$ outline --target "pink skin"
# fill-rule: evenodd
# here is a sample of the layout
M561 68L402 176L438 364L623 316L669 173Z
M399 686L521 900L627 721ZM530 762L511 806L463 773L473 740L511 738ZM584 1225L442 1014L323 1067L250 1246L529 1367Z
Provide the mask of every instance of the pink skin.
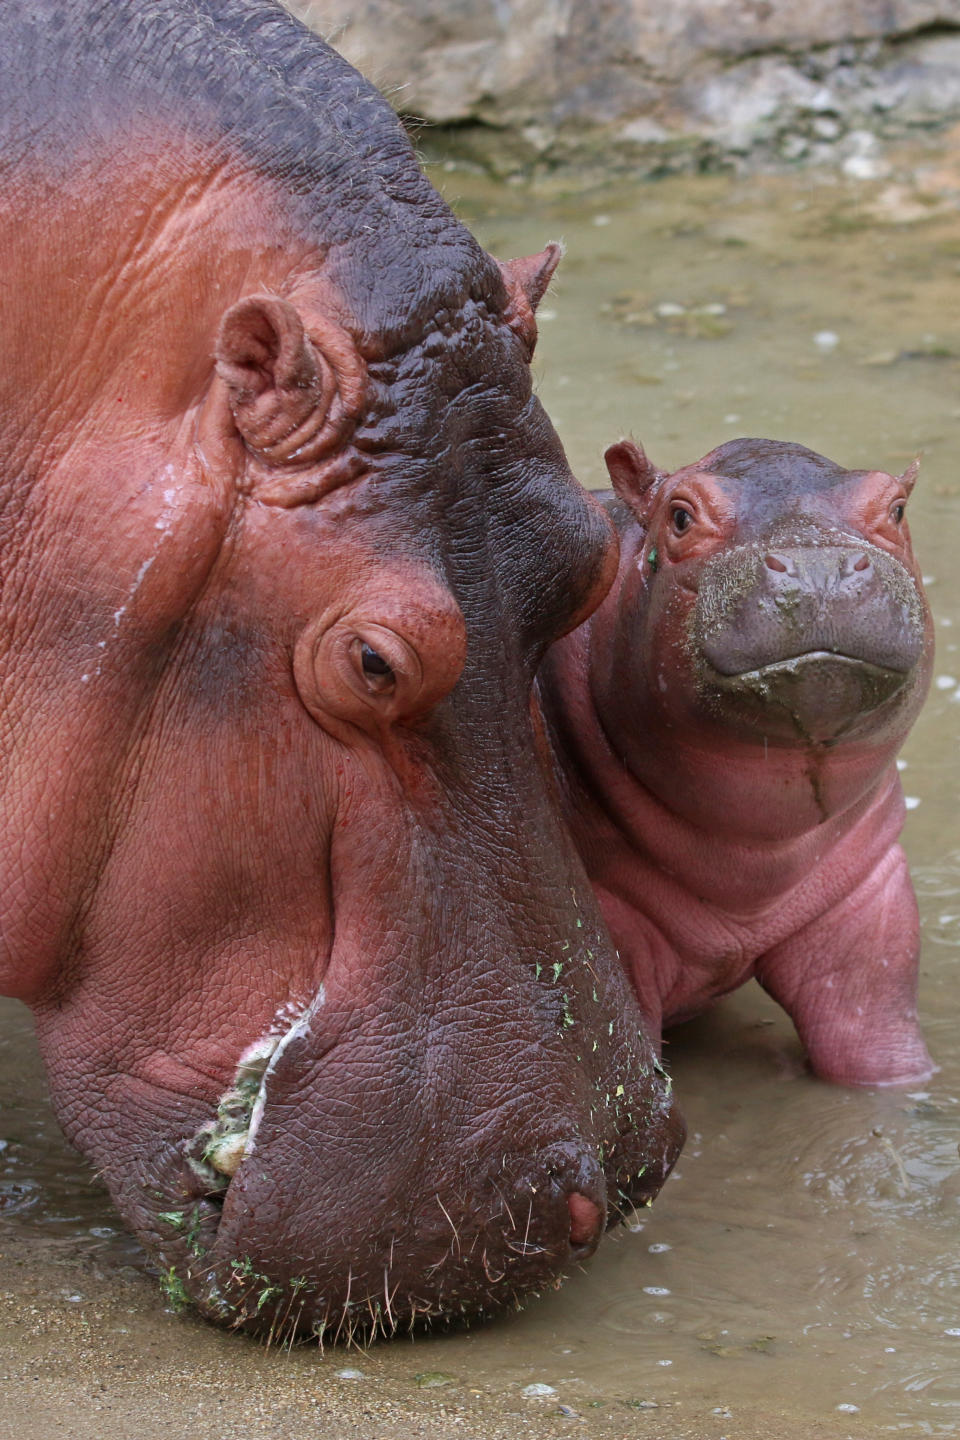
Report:
M902 511L915 478L915 468L898 478L881 472L840 472L839 482L809 493L790 489L776 517L757 518L753 491L721 469L723 450L670 476L657 473L634 444L625 441L607 451L608 466L622 506L610 506L621 530L620 574L604 604L583 626L553 647L541 671L541 694L558 761L567 816L616 946L654 1030L684 1021L755 976L792 1017L816 1074L837 1083L872 1086L916 1083L934 1069L917 1023L918 912L903 853L897 842L905 808L894 759L927 690L932 662L931 624ZM783 568L769 536L782 536L788 531L873 557L882 550L903 568L923 605L916 608L918 662L896 695L854 719L828 743L805 740L724 710L715 693L704 699L704 664L695 642L697 595L709 560L749 545L773 572Z

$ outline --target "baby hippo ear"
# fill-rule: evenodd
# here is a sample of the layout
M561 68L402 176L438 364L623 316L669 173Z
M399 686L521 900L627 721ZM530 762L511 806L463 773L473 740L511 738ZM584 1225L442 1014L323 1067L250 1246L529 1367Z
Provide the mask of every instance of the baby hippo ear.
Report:
M658 470L650 461L641 446L630 440L622 440L607 448L604 457L613 487L619 499L629 507L641 525L646 525L649 511L650 492L655 483L664 478L665 473Z
M523 341L531 357L536 344L537 334L535 313L550 283L562 256L562 247L553 241L541 252L535 255L498 263L508 290L509 300L505 316L507 322Z
M296 306L277 296L253 295L238 302L224 314L215 348L216 372L227 388L232 419L253 461L253 481L260 499L288 505L310 498L301 473L330 456L342 443L359 414L363 398L363 365L350 336L329 318L313 316L306 325ZM300 478L289 484L283 472L297 471ZM316 493L326 488L318 478Z

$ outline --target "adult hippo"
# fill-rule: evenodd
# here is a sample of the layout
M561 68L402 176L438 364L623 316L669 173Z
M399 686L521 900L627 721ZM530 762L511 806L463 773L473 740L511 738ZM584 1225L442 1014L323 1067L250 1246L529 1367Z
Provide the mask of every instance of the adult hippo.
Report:
M899 838L905 807L894 759L927 693L933 657L932 625L904 514L917 466L896 477L881 470L849 470L799 444L749 438L732 441L669 476L657 469L631 440L610 447L606 458L616 492L609 507L621 532L620 578L596 614L550 651L540 680L571 822L607 921L652 1026L676 1024L755 976L791 1015L817 1074L839 1083L867 1085L920 1082L933 1068L915 1015L919 937L917 908Z
M1 974L6 992L31 1004L63 1129L104 1175L119 1210L163 1268L168 1288L216 1319L282 1337L367 1332L511 1304L592 1249L608 1217L655 1194L678 1151L682 1128L547 788L530 720L531 677L546 644L588 614L608 586L615 547L603 515L580 492L529 382L534 315L557 253L500 266L480 249L425 180L390 109L351 68L270 0L8 0L0 12L3 300L2 453L3 814Z

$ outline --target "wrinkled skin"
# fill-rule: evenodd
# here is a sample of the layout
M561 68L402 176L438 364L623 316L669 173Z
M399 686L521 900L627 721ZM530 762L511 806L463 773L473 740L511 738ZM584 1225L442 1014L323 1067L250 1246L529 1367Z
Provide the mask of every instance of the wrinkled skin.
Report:
M933 1069L916 1018L918 915L904 856L897 842L905 808L894 758L927 693L933 656L931 621L903 512L917 472L847 471L799 445L739 439L669 476L657 471L632 441L613 445L605 457L618 497L608 503L621 535L620 576L600 610L550 651L539 680L569 820L609 927L650 1024L659 1029L692 1016L754 976L792 1017L817 1075L850 1085L900 1084L924 1079Z
M349 67L269 0L161 0L149 6L9 2L0 14L4 370L0 374L3 687L0 979L34 1009L57 1114L165 1273L167 1289L216 1319L278 1338L346 1335L495 1309L558 1277L594 1248L605 1222L656 1194L682 1142L682 1126L548 786L531 720L532 675L546 645L591 611L612 578L616 545L605 515L579 491L529 381L537 306L557 251L500 267L476 245L423 178L390 109Z

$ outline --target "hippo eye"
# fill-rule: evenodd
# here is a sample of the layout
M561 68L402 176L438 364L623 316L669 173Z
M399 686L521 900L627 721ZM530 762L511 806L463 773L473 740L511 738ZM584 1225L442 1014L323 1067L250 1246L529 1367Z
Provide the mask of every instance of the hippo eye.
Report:
M678 534L683 532L687 529L693 518L689 510L680 506L675 506L671 512L671 518L674 529Z
M367 643L361 642L361 666L364 676L371 688L379 692L392 688L395 683L395 677L393 669L383 657Z
M905 502L899 502L891 509L891 514L892 518L896 524L900 524L903 520L905 515Z

